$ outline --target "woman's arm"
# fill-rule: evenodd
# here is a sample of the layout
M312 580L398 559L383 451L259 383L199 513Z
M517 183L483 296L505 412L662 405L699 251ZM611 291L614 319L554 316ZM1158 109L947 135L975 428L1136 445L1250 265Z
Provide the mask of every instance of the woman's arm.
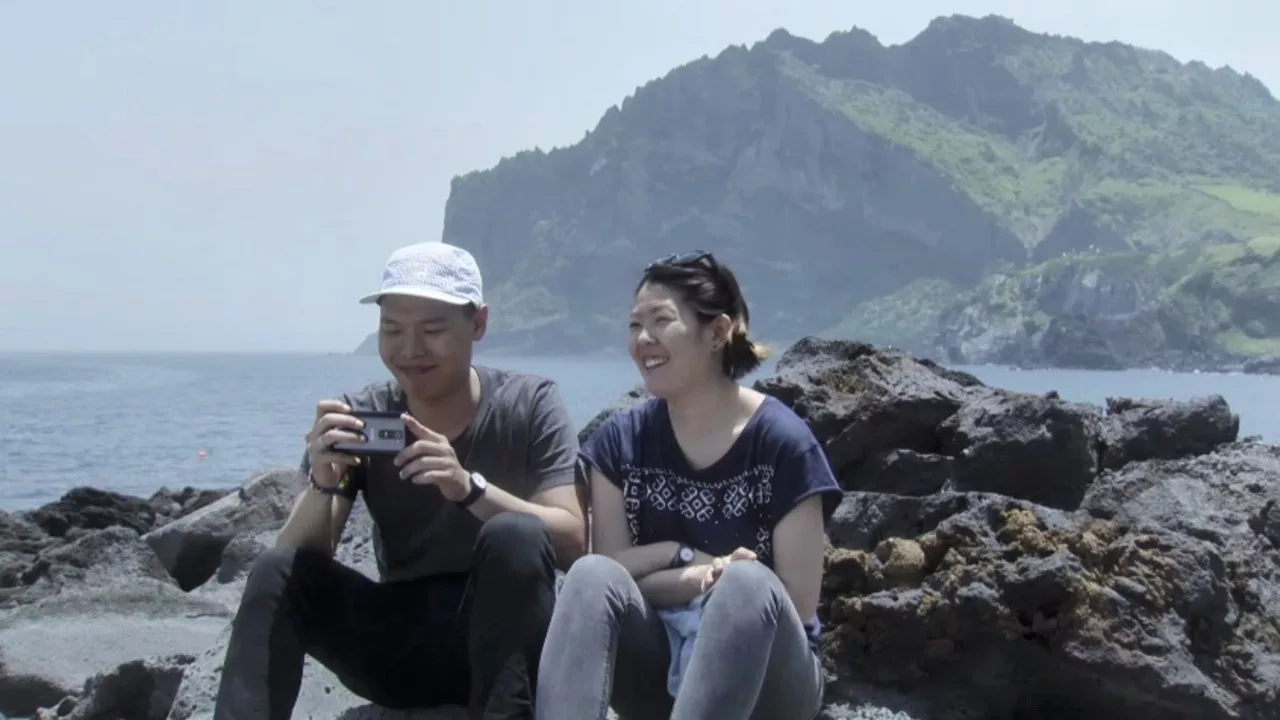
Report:
M824 567L825 538L822 495L816 494L810 496L788 512L774 528L773 541L774 570L783 583L800 617L805 620L814 616L817 611Z
M592 521L592 535L594 552L605 555L619 562L636 580L644 596L657 608L681 604L691 600L700 593L701 580L714 557L695 548L693 562L688 566L671 570L670 566L679 547L678 543L669 541L633 546L626 520L621 490L597 469L590 470Z
M659 609L687 604L702 593L703 579L712 567L709 563L699 563L676 569L660 570L637 580L637 584L644 598L654 607Z

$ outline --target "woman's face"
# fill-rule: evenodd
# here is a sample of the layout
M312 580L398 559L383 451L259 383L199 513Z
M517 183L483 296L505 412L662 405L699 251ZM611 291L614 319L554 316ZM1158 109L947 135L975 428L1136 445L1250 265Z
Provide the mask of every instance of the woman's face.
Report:
M694 311L667 287L646 282L637 293L630 317L629 352L643 379L646 388L652 395L668 399L690 388L706 382L711 374L718 372L715 360L715 324L702 322Z

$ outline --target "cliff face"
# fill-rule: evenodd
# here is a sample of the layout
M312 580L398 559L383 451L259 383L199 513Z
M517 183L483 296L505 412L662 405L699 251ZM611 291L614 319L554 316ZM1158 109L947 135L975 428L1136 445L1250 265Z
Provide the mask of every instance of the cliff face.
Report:
M935 276L966 285L978 281L999 261L1020 262L1026 249L992 214L975 205L940 171L907 150L827 109L789 76L778 52L734 48L711 60L695 62L648 86L604 117L596 130L577 146L548 153L530 152L454 181L446 212L446 237L472 249L484 269L494 306L494 330L536 348L585 349L620 337L629 295L645 263L662 254L694 248L712 249L734 266L752 299L756 329L766 335L785 335L834 323L858 302L888 293L920 276Z
M446 208L445 239L472 249L485 272L494 325L487 345L522 352L572 353L620 345L630 293L645 263L662 254L696 248L713 250L738 271L751 302L756 333L779 343L817 331L904 344L918 351L949 350L965 361L1022 360L1051 322L1089 326L1092 318L1174 314L1147 355L1184 351L1168 338L1193 325L1208 347L1260 351L1280 335L1262 318L1277 310L1269 290L1245 293L1166 292L1187 276L1217 272L1206 286L1228 284L1204 248L1226 246L1240 250L1280 231L1280 106L1254 78L1115 43L1099 44L1030 33L1001 18L940 17L911 42L889 48L856 28L815 43L777 31L763 42L694 61L637 90L573 147L525 152L454 180ZM1043 276L1050 263L1100 257L1138 257L1141 261L1109 264L1107 272ZM1016 309L1001 315L986 306L994 289L1009 286ZM1185 318L1227 314L1227 326ZM1254 322L1247 331L1237 324L1245 314Z
M934 336L922 342L951 361L1097 369L1153 365L1178 369L1234 367L1245 357L1275 355L1280 326L1280 238L1260 237L1245 243L1234 242L1186 248L1174 253L1068 256L1026 269L994 274L974 288L934 308Z

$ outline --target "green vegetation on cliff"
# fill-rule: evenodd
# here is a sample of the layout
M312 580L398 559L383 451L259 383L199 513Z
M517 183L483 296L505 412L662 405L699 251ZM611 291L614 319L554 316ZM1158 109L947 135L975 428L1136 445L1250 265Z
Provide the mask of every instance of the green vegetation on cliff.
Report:
M862 30L838 31L819 44L777 30L762 42L694 61L639 89L571 148L528 152L455 179L446 209L445 238L471 248L483 267L494 311L491 344L525 352L581 352L619 344L628 294L642 266L657 255L696 247L711 249L734 265L750 297L756 331L778 342L817 332L891 342L919 351L939 346L962 360L1017 362L1031 353L1053 363L1052 351L1083 332L1128 364L1184 354L1269 352L1280 344L1280 309L1268 248L1280 238L1280 105L1255 77L1177 60L1162 52L1028 32L1003 18L940 17L907 44L886 47Z

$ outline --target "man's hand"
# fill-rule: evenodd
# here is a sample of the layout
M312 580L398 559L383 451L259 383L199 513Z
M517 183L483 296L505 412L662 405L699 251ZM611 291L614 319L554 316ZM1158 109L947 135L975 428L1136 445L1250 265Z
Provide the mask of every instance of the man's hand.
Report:
M360 457L331 450L333 444L340 442L356 443L365 441L362 435L363 422L351 415L351 407L339 400L323 400L316 405L315 422L306 436L308 462L312 476L321 487L334 487L339 483L347 469L360 464Z
M428 428L407 413L401 415L408 430L419 439L397 454L393 462L399 469L400 478L422 485L436 485L446 499L455 502L463 500L471 489L471 475L460 465L454 450L446 437Z
M713 559L702 581L701 591L705 593L712 588L728 564L735 561L754 561L758 558L754 551L740 547L733 551L730 555Z

